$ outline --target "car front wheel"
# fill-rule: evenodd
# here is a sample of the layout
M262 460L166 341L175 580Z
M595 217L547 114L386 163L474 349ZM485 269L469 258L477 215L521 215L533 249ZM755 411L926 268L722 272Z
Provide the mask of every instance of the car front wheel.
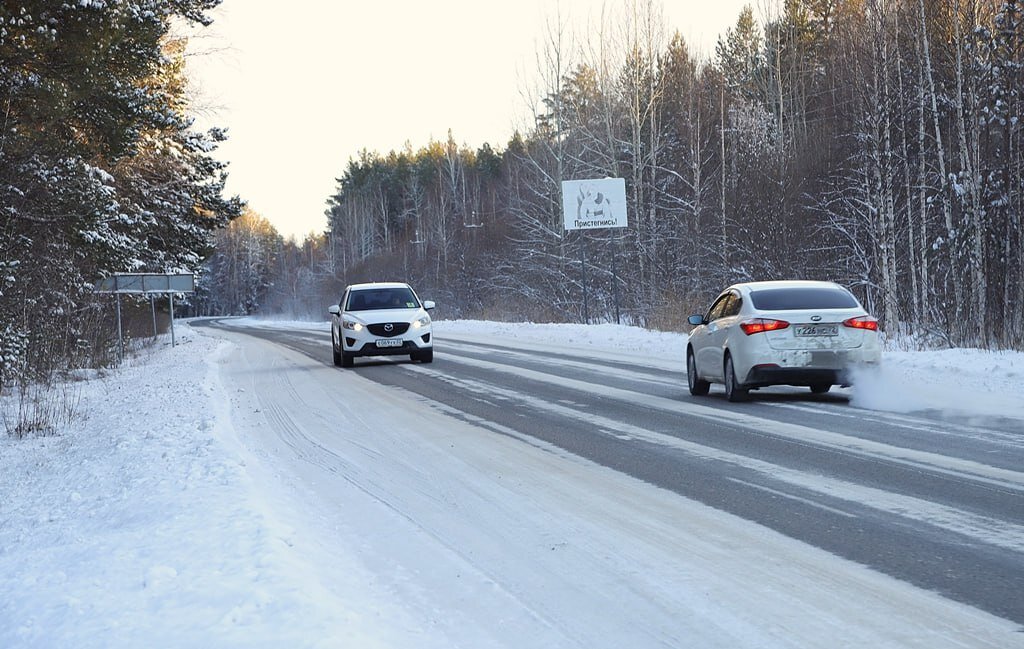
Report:
M724 375L725 388L727 399L731 402L738 402L745 401L748 396L748 389L741 387L737 381L731 355L727 354L725 358Z
M688 350L687 357L687 376L689 391L691 395L698 396L703 396L708 394L710 386L710 382L700 379L696 368L694 355L692 350Z
M342 354L339 350L337 345L332 330L332 342L333 364L336 366L342 366Z
M418 361L422 363L431 363L433 359L433 349L429 349L424 351L414 353L410 355L412 361Z

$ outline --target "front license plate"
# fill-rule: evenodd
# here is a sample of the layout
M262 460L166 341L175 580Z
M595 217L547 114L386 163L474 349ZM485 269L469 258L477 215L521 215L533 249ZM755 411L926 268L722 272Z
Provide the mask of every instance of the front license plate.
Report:
M834 324L822 324L816 325L812 324L810 325L798 325L793 329L796 336L806 337L813 336L838 336L838 325Z
M404 342L402 339L395 338L391 339L380 339L376 340L376 346L380 348L385 347L399 347L403 346Z

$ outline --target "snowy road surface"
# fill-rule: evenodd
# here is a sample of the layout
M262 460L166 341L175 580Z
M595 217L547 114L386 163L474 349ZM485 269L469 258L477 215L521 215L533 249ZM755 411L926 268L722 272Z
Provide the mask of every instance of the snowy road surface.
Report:
M651 334L642 352L572 338L508 342L461 323L438 323L435 363L423 366L398 359L360 360L353 371L331 366L327 325L281 325L228 321L185 334L186 344L160 352L123 384L106 378L106 396L158 388L163 374L171 394L192 374L194 400L157 414L143 436L73 437L57 443L61 455L85 454L87 469L54 456L49 461L67 490L31 468L40 459L21 448L1 465L0 490L52 490L49 510L0 507L0 594L20 588L28 597L0 596L0 646L645 647L929 647L1023 647L1024 419L1013 404L897 414L853 407L849 390L821 397L783 388L763 392L750 404L728 404L717 391L704 400L685 395L679 336ZM162 478L140 475L131 483L99 466L129 453L150 453L149 469L166 464ZM124 525L110 507L119 497L146 538L109 531L98 543L89 520ZM94 571L60 562L69 550L101 566ZM147 526L147 497L169 520ZM81 484L91 481L114 494L106 500ZM97 413L123 423L129 415Z

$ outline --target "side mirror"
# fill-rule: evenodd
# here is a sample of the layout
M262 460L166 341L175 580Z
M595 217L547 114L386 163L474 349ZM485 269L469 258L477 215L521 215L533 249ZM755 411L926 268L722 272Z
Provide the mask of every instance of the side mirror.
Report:
M340 306L335 304L333 304L328 307L328 312L331 314L336 315L340 315Z
M705 323L703 315L697 314L688 317L688 323L694 326L699 326Z
M431 300L425 300L423 303L423 308L426 310L431 310L435 308L435 302Z

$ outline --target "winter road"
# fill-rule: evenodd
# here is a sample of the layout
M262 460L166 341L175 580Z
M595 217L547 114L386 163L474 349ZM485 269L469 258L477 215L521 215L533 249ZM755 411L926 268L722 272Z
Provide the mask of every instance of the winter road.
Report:
M517 348L465 338L438 337L434 364L413 364L406 358L358 359L350 372L365 380L416 394L436 410L502 436L558 448L669 491L729 513L913 585L1024 625L1024 436L1017 421L953 421L934 415L908 416L854 409L844 397L783 388L756 392L749 403L729 404L719 389L703 399L688 395L679 350L656 350L647 358L531 346ZM329 334L323 331L234 328L230 320L195 322L237 340L240 332L308 356L310 367L331 366Z

